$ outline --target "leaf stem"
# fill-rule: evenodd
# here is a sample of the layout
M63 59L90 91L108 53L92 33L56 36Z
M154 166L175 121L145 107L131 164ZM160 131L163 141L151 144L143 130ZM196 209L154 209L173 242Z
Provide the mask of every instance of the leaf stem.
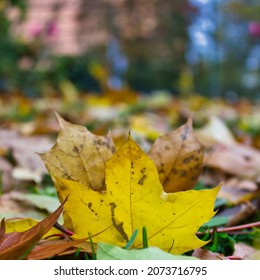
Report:
M54 224L54 226L55 228L64 233L68 235L68 236L72 236L74 233L71 231L65 228L57 222Z

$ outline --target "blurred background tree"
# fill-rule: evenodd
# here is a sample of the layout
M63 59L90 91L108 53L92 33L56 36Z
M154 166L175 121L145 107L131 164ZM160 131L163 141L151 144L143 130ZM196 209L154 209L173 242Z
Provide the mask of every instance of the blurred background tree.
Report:
M72 83L79 91L100 91L100 77L93 72L93 65L98 65L107 73L108 85L117 90L126 85L138 91L149 92L155 90L164 90L185 95L199 93L211 96L225 96L233 100L241 96L260 97L260 4L258 0L173 0L142 0L68 0L64 1L56 0L37 1L33 0L0 1L0 53L1 57L0 72L0 91L11 91L20 90L29 95L49 94L61 91L61 84L66 80Z

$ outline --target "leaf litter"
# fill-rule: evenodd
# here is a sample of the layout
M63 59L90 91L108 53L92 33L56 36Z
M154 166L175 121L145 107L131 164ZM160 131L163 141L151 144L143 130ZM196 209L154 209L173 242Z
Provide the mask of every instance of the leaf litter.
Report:
M154 160L154 164L157 169L157 183L154 185L160 185L160 194L159 198L170 204L169 197L175 197L183 193L195 192L200 193L198 190L191 190L195 185L195 189L200 189L200 184L206 183L206 189L203 191L210 191L217 190L216 188L211 189L211 186L218 185L220 181L224 181L224 185L233 176L239 181L235 182L234 179L231 185L233 190L237 189L241 190L241 188L247 190L248 194L235 201L232 200L233 195L230 195L231 200L227 195L225 198L227 202L220 204L218 202L219 195L218 194L216 204L220 205L216 218L220 215L223 209L230 207L232 208L234 204L241 205L247 201L251 202L252 209L256 211L249 216L245 216L245 210L241 211L241 212L234 223L239 225L236 229L236 233L241 233L250 235L252 242L250 246L255 246L255 249L259 250L257 241L259 238L256 230L259 225L257 221L250 226L250 221L256 217L259 210L259 200L258 187L259 173L257 165L258 157L258 150L247 144L252 140L252 144L257 145L257 137L243 134L238 136L237 131L226 128L212 117L211 128L203 131L203 139L197 128L193 132L191 128L187 134L188 141L184 143L186 141L176 141L176 136L183 140L177 131L182 129L188 126L192 127L191 119L182 127L169 133L171 130L172 125L176 127L176 123L183 123L183 118L181 122L179 118L188 117L187 113L182 112L188 112L191 108L194 112L194 107L196 107L196 111L193 122L203 128L205 117L210 120L210 115L213 111L217 118L224 120L226 123L232 121L237 118L243 109L243 106L229 107L218 101L213 104L205 100L200 99L202 105L195 104L195 98L184 101L176 100L171 103L168 98L166 103L161 102L159 106L153 106L154 113L159 115L163 112L168 114L170 122L165 122L161 130L160 122L154 123L154 127L152 127L152 123L150 122L151 129L146 131L138 127L138 122L136 122L131 133L141 147L145 144L146 146L145 150L148 150L147 154L151 159L158 158ZM66 154L64 159L62 155L58 160L52 162L50 158L49 166L47 166L47 162L45 162L47 168L56 185L59 197L62 202L65 198L65 194L70 193L71 198L65 203L63 216L64 220L63 226L75 231L73 239L77 240L81 234L84 235L84 238L88 237L89 232L81 232L81 225L78 225L79 221L75 219L69 206L66 206L67 203L72 201L72 197L81 192L83 193L88 192L96 198L93 202L85 198L81 199L87 203L85 206L89 211L89 217L99 213L102 217L99 227L91 231L92 237L94 242L107 241L101 237L106 236L110 244L124 246L131 236L134 226L138 224L139 233L136 237L134 244L133 243L134 248L138 248L142 245L141 236L141 225L139 226L138 221L139 217L135 219L135 214L128 210L126 205L128 200L132 201L132 196L122 199L126 195L123 193L115 195L115 186L113 186L118 178L112 178L112 174L108 176L113 170L113 168L107 169L111 160L113 162L113 157L118 159L114 162L115 167L119 162L117 155L118 153L123 147L116 151L115 152L115 147L119 147L118 143L126 145L129 139L125 142L122 135L127 131L122 129L122 125L126 128L131 126L131 118L127 121L126 115L122 114L124 107L118 107L121 112L119 110L119 115L123 116L119 122L112 118L111 117L107 123L103 117L102 121L104 124L102 130L92 129L90 131L100 131L97 133L106 134L109 126L112 130L114 136L112 141L111 133L106 136L99 136L91 133L83 126L80 128L81 132L76 136L67 132L68 127L74 126L74 129L80 125L74 125L64 120L58 116L59 122L62 128L59 136L62 140L54 146L60 154ZM127 181L131 183L126 184L130 190L136 185L140 186L145 189L149 177L155 178L149 173L141 172L142 168L138 168L134 170L131 169L131 164L128 164L129 177ZM98 153L102 147L95 145L88 149L93 151L88 151L90 154L80 150L81 142L75 142L78 150L75 149L61 150L66 146L64 140L68 136L67 142L69 148L73 147L73 142L78 140L76 138L83 139L86 135L92 139L92 143L98 144L103 143L102 146L107 148L106 152L102 151L105 155L103 158L100 153L97 157ZM190 157L186 155L182 155L185 151L191 138L197 139L192 142L193 151L197 156L199 150L204 150L201 154L202 157L198 160L199 165L195 166L194 162L195 156L191 158L192 165L185 159ZM168 140L172 145L169 154L177 151L177 157L171 156L170 159L163 158L164 161L159 161L160 155L164 151L159 149L166 146ZM252 123L257 123L250 120L254 117L254 112L249 114L253 117L243 117L242 121L236 123L236 128L240 125L244 127L246 124L249 129L256 129L251 126ZM112 204L107 208L105 206L104 209L108 209L107 214L103 213L103 208L96 208L97 201L100 201L101 196L106 197L105 201ZM204 231L202 224L198 224L196 230L186 232L189 236L188 240L192 237L202 241L196 237L196 232L199 232L200 239L202 231ZM164 250L169 250L171 247L171 253L181 253L186 251L188 248L177 251L180 246L178 243L172 242L173 243L172 247L167 245ZM97 173L94 172L95 168L91 164L84 166L85 163L80 159L83 153L84 155L82 159L88 159L84 156L88 155L90 159L96 158L93 165L97 165ZM143 103L143 107L137 110L141 110L138 115L141 117L148 106L153 103L153 96ZM152 223L147 217L146 213L141 222L147 227L148 237L152 243L149 242L149 246L153 243L149 227L145 224L145 220L148 219L148 223ZM94 119L87 114L79 111L78 113L82 115L81 123L85 121L86 123ZM206 246L202 246L202 243L195 246L208 248L209 252L213 249L211 240ZM76 167L72 173L68 167L68 162L74 162ZM56 105L55 111L63 112L62 108L57 106L63 103L53 102L51 103ZM211 211L211 216L215 215L213 208L215 198L208 209L206 210ZM225 258L232 259L238 258L243 259L243 255L241 254L238 256L225 256ZM1 155L5 160L7 151L4 146ZM257 257L257 251L253 254L244 258L258 258ZM98 176L94 176L86 180L88 172L94 175L100 174ZM168 173L169 169L174 171L178 170L176 178L173 176L174 172ZM55 164L59 171L53 171L50 166ZM109 222L108 225L102 221L106 216ZM5 180L7 186L10 181L6 175L5 175ZM118 103L110 104L108 106L116 108ZM207 182L212 181L209 190L207 190ZM157 145L159 147L155 153L151 153ZM124 211L118 211L122 204L124 208ZM220 232L225 232L225 227L219 229ZM120 170L126 166L126 164L121 164ZM160 240L157 246L162 246L162 240ZM80 177L76 171L77 167L80 171ZM83 243L88 244L90 243L82 242L79 246L84 247ZM113 195L108 194L111 187ZM230 237L233 238L232 231L229 231ZM35 152L42 152L36 149L37 145L35 145ZM154 200L154 204L158 203L158 198ZM174 135L175 140L170 140L172 135ZM205 149L200 143L200 139L205 146ZM150 112L149 118L152 117L153 112ZM75 118L76 114L71 114L72 118ZM37 130L37 122L33 125ZM189 176L181 176L186 172ZM126 180L126 176L122 176L122 180ZM226 238L225 241L230 240L223 236L218 238ZM62 186L63 188L62 192L58 188ZM237 240L232 239L235 243L242 239ZM88 102L86 97L83 102ZM95 104L92 111L95 112ZM43 155L50 154L52 152L48 152ZM91 253L89 246L87 251ZM235 250L232 254L238 254ZM96 114L94 118L99 118ZM40 122L42 127L42 117ZM13 175L9 173L9 178ZM163 184L166 182L171 182L168 184ZM20 155L17 159L24 156ZM133 179L129 178L132 174ZM209 234L208 238L213 237ZM210 138L207 142L207 136ZM202 170L203 165L205 167L203 171ZM221 189L219 194L223 193ZM138 209L139 205L134 207ZM168 154L164 154L165 158ZM185 179L182 183L181 179ZM167 196L169 200L165 200ZM209 216L207 220L211 220ZM246 221L248 221L248 228L246 222ZM152 225L152 233L154 227ZM223 134L220 133L223 129ZM133 172L137 174L136 175L131 173ZM54 249L53 254L56 254ZM208 256L209 260L212 257ZM53 118L48 117L49 120ZM247 158L249 154L250 159ZM65 167L63 169L63 162ZM120 171L115 174L118 175ZM161 175L165 173L164 177ZM128 215L130 219L126 218ZM175 237L176 241L179 239ZM204 152L204 161L203 158L203 154ZM69 216L72 215L73 219ZM12 127L18 127L17 125Z

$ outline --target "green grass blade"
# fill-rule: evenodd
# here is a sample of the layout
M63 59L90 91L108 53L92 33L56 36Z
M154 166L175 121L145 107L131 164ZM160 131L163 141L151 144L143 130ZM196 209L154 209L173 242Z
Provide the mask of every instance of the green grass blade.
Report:
M143 227L142 230L142 234L143 244L143 248L148 248L148 242L147 231L146 227Z
M138 233L138 229L136 229L132 235L130 239L124 248L125 249L129 249L132 245L133 244L136 237Z
M91 235L89 232L89 237L92 253L92 259L95 260L96 260L96 254L93 241L91 237Z

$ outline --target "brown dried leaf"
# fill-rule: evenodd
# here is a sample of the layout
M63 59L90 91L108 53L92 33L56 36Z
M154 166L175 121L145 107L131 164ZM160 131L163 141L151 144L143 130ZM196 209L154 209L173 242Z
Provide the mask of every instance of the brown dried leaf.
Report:
M46 241L34 247L34 248L27 257L27 259L32 260L39 260L44 259L58 255L62 253L66 250L71 248L85 241L85 239L80 239L82 240L73 240L75 241L67 240L58 240Z
M21 258L24 254L28 253L32 248L41 238L44 234L48 232L57 220L61 213L63 209L63 205L65 201L59 207L56 211L40 222L35 226L23 232L14 232L5 234L5 224L3 219L1 223L0 234L0 259L10 260L13 259L17 259Z
M237 205L241 203L246 202L256 197L259 197L260 193L255 182L248 180L242 180L236 177L232 177L231 179L225 180L220 191L218 195L218 197L222 198L226 200L230 203L234 205Z
M212 252L206 249L197 248L197 250L196 248L192 254L192 256L196 257L202 260L222 260L226 259L224 255L222 254Z
M240 259L246 259L250 258L250 256L254 254L257 250L250 246L244 243L240 242L234 245L234 249L233 256L234 256Z
M197 139L192 128L192 118L190 117L186 124L175 130L169 134L159 137L152 146L148 154L150 158L154 161L158 171L160 180L163 186L165 192L174 192L192 189L196 182L203 168L203 155L204 147Z
M59 177L81 183L90 187L94 190L101 190L105 189L104 179L105 181L105 162L110 158L111 158L115 150L114 144L110 133L105 136L101 136L95 135L88 131L86 127L69 123L56 114L61 127L61 130L58 136L56 144L47 153L40 155L45 164L51 176L55 181L55 177Z
M252 180L259 182L260 180L260 152L253 148L246 145L240 144L226 145L222 144L218 144L214 146L213 151L208 152L205 156L205 165L213 168L217 168L229 174L235 175L241 178Z
M256 213L256 207L254 206L252 202L248 201L244 203L243 203L237 212L232 216L231 217L226 225L226 226L231 227L229 226L234 226L239 224L251 216Z
M17 131L4 129L0 129L0 147L12 151L12 154L18 166L36 173L40 176L46 173L46 169L44 165L40 159L34 153L38 152L42 153L46 151L51 147L52 143L47 137L41 136L35 136L27 137L20 135Z

